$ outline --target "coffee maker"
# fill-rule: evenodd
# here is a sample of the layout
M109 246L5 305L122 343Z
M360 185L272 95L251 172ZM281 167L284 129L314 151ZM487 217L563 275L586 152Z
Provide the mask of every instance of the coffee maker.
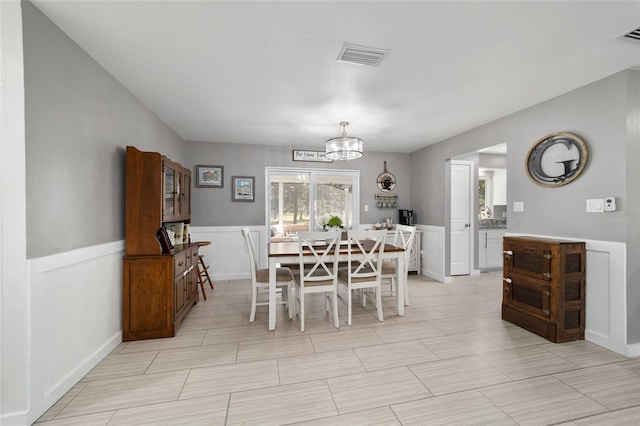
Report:
M413 210L399 210L399 224L413 226L414 224L414 219Z

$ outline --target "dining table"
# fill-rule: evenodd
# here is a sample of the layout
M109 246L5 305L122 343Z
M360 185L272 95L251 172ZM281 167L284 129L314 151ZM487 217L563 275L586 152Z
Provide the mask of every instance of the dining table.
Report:
M284 264L299 264L298 241L287 241L285 242L269 242L268 247L269 277L269 298L268 302L269 318L269 330L275 330L276 324L276 270L279 265ZM405 271L404 263L405 261L404 248L395 246L391 244L384 244L383 259L392 259L396 261L396 271ZM395 292L397 313L400 317L404 315L404 293L406 290L406 274L398 274L397 281L397 289ZM348 262L349 241L343 240L340 245L339 262ZM304 263L314 263L315 258L309 252L308 262L305 261L307 256L302 255ZM362 259L363 255L352 251L352 259ZM320 254L322 250L322 244L314 247ZM294 303L294 301L289 301L289 303Z

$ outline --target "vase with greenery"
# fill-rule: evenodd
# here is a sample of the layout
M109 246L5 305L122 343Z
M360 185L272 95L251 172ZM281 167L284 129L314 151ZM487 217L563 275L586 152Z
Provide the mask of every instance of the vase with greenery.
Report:
M324 231L335 230L339 230L344 229L342 225L343 223L341 218L337 216L333 215L324 218L323 222L322 227Z

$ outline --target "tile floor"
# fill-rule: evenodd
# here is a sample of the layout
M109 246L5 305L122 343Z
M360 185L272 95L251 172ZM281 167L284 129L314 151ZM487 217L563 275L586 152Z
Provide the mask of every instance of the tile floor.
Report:
M454 279L453 283L443 284L418 276L410 275L411 304L403 318L395 314L392 297L385 297L385 321L377 322L372 304L356 308L352 327L346 326L346 306L340 305L340 330L335 329L319 295L308 304L306 332L300 333L298 320L290 321L280 308L276 331L267 331L267 307L259 307L256 321L249 325L249 280L218 282L210 297L193 308L175 338L122 343L36 422L40 425L272 425L291 424L318 425L544 425L619 425L640 424L640 359L629 359L585 341L554 344L500 319L501 277L495 273Z

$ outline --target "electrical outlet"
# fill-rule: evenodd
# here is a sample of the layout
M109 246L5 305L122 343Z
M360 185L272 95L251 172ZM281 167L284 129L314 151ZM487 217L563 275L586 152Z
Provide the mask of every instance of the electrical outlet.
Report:
M513 211L516 212L524 212L524 202L514 202L513 205Z
M369 206L370 205L366 204L364 206L364 211L367 212L369 211Z
M607 212L612 212L616 211L616 201L615 197L608 197L604 199L604 211Z

